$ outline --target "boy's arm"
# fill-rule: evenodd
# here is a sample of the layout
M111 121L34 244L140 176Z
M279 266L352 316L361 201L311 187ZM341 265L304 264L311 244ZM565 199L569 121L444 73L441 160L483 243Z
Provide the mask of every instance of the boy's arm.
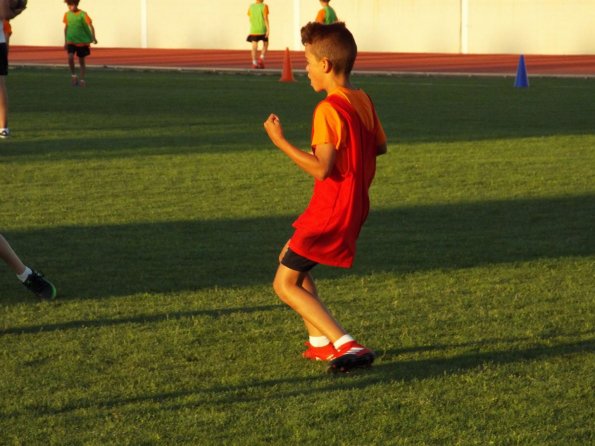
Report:
M91 19L88 14L85 13L85 22L88 27L90 32L91 32L92 43L96 44L98 43L95 34L95 30Z
M94 25L90 24L88 25L92 35L93 43L96 44L98 43L95 35L95 31L93 26Z
M308 174L321 181L327 178L330 174L335 163L336 153L335 147L331 144L321 144L316 146L316 150L314 154L305 152L294 146L290 142L285 139L279 118L272 113L264 124L265 129L273 144L285 153L291 160Z

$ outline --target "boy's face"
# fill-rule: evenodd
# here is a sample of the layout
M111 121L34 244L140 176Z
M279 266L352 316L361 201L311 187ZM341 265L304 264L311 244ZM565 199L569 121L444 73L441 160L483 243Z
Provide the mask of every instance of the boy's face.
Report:
M321 92L324 88L324 81L326 72L325 68L327 63L324 59L318 59L316 55L312 52L310 44L305 44L305 55L307 63L306 66L306 70L309 78L311 82L311 87L317 92Z

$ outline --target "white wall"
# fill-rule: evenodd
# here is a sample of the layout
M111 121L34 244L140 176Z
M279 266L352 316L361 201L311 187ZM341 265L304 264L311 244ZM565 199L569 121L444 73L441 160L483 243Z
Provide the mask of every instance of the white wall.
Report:
M595 0L470 0L469 15L469 53L517 53L538 54L595 54Z
M595 0L332 0L331 4L353 32L361 51L400 52L477 53L576 54L595 54ZM106 47L136 47L224 49L247 49L245 38L248 31L247 9L253 0L81 0L80 7L88 12L93 20L100 45ZM63 15L67 8L62 0L29 0L29 8L13 21L13 45L63 45ZM271 10L271 49L299 48L299 27L314 18L320 6L318 0L265 0ZM461 23L461 16L468 17L468 23Z

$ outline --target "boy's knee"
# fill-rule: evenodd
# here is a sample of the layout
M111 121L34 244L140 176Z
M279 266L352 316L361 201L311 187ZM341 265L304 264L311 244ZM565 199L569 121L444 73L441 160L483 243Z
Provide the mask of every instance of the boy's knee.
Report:
M276 276L273 281L273 289L280 300L285 303L288 303L289 298L288 287L288 283L278 276Z
M273 280L272 285L274 291L280 299L281 297L284 293L283 291L284 287L281 281L277 275Z

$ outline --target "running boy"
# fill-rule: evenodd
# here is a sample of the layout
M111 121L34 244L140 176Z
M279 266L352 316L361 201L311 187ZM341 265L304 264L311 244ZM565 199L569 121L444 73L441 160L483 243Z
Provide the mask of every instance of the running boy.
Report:
M10 131L8 127L8 98L6 86L6 77L8 74L8 45L11 32L9 21L24 11L24 9L11 9L9 0L0 0L0 19L3 22L0 28L0 138L4 139L10 137Z
M11 247L4 237L0 233L0 258L5 261L8 266L12 269L24 286L39 297L45 299L52 299L56 297L56 287L50 282L44 278L43 274L31 269L24 264Z
M252 64L253 68L261 69L265 68L264 64L264 60L268 47L270 26L268 18L269 12L268 5L264 4L264 0L255 0L255 3L250 6L248 12L250 23L250 33L246 40L251 43L251 48ZM256 57L258 49L258 44L259 40L263 42L261 53L258 61Z
M369 210L368 190L375 174L376 156L387 153L386 137L370 98L361 90L354 88L350 81L350 75L357 53L357 46L351 33L342 22L329 25L310 23L301 29L302 42L305 46L306 68L313 89L317 92L326 91L326 98L315 107L311 143L312 153L307 153L294 146L285 138L279 118L272 113L263 125L273 143L299 167L315 179L314 192L308 207L293 224L296 231L280 252L279 265L272 286L279 297L302 317L309 335L308 348L302 355L308 359L330 361L329 372L347 372L354 368L369 366L376 356L371 350L356 342L337 322L319 298L310 270L319 263L332 266L350 268L354 260L356 241Z
M90 43L97 44L94 27L91 19L85 11L78 9L80 0L64 0L68 7L69 11L65 13L63 20L65 27L64 36L65 34L65 48L68 54L68 61L71 73L71 82L73 86L86 87L85 77L86 71L86 64L85 59L90 53ZM80 79L76 74L74 58L75 54L78 56L80 68Z
M315 20L317 23L326 24L330 24L334 23L338 21L337 16L333 8L329 6L330 0L320 0L320 2L322 9L319 11Z

